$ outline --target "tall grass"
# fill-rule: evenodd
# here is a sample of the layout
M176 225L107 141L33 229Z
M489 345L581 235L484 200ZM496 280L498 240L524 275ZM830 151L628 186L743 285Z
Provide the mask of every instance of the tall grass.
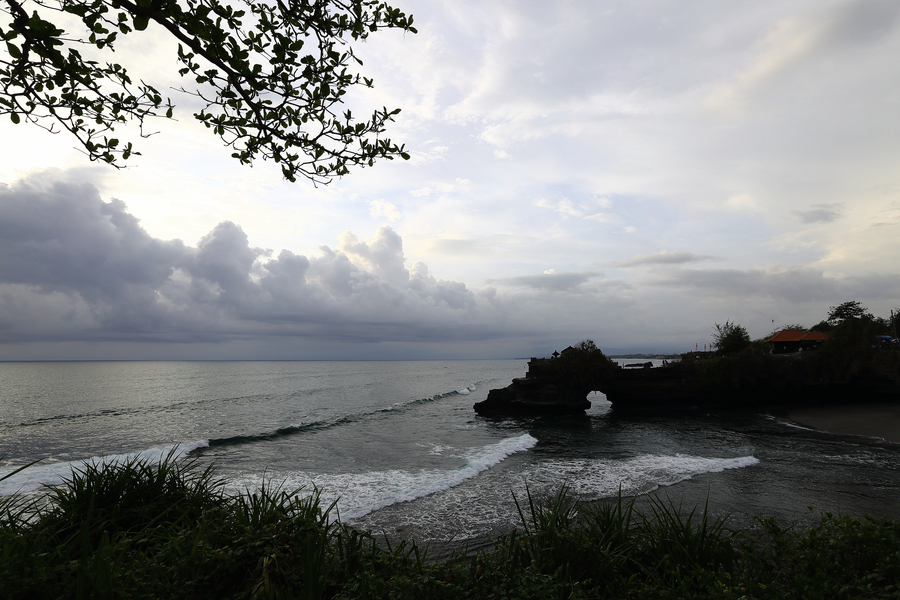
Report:
M812 529L800 531L781 527L774 519L760 520L754 533L729 530L726 519L709 517L708 507L684 507L667 498L653 497L645 514L635 509L634 500L618 496L609 502L586 504L577 501L565 487L543 498L526 488L526 497L515 500L520 519L520 528L496 539L489 549L433 561L415 543L379 541L372 534L346 526L333 516L334 504L323 506L317 491L287 490L267 480L256 490L230 495L211 469L169 456L158 462L135 460L107 464L86 463L38 502L16 497L0 499L0 598L186 598L415 599L760 598L895 598L900 596L900 525L892 520L825 515Z

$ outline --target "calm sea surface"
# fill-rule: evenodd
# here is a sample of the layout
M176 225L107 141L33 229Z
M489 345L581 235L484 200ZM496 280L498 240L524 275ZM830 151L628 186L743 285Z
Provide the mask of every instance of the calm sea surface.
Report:
M41 462L0 483L0 495L32 492L59 481L84 460L111 460L135 454L154 459L171 451L215 465L234 490L258 486L265 478L292 488L316 486L327 501L336 499L342 520L427 543L457 541L504 531L517 521L513 495L524 496L526 484L535 494L549 493L566 483L579 498L596 499L654 492L691 506L709 499L713 512L734 514L736 522L749 522L748 515L777 516L792 522L815 519L821 511L900 517L900 446L879 439L814 431L765 413L701 414L675 418L641 418L616 414L601 394L594 394L587 417L556 419L505 419L476 417L471 405L525 372L525 360L495 361L347 362L110 362L0 363L0 457L0 476L35 459Z

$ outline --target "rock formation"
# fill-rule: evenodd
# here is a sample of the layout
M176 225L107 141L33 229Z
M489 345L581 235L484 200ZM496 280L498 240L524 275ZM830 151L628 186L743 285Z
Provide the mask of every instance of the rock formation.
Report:
M581 414L592 405L586 398L591 389L558 381L550 381L535 377L515 378L507 388L491 390L485 400L474 405L476 413L487 416L554 415Z
M601 379L607 379L616 367L590 340L586 340L559 353L555 353L553 358L531 358L526 377L515 379L505 388L491 390L485 400L474 405L475 412L482 415L556 415L581 414L592 405L586 398Z

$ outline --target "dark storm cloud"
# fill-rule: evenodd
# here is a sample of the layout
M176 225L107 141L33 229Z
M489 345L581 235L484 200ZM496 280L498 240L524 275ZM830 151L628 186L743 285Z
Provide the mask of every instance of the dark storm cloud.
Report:
M896 274L885 274L854 276L839 279L825 275L822 271L806 268L797 268L776 272L728 269L710 270L680 270L669 274L658 283L667 286L685 289L702 297L712 294L743 298L762 297L795 303L818 302L833 302L837 299L890 299L900 297L900 277Z
M185 248L180 241L168 242L152 239L138 224L138 220L126 212L125 204L115 199L108 203L102 202L95 188L88 184L71 184L47 180L41 176L34 176L11 187L0 187L0 280L6 283L18 283L37 286L45 290L75 291L89 300L101 298L116 298L129 293L134 286L158 286L171 275L174 262L183 255Z
M842 205L833 203L829 204L818 204L805 211L796 211L794 212L801 220L804 223L810 224L815 223L826 223L836 221L841 215L841 211Z
M662 251L648 255L638 255L632 258L616 263L616 267L628 267L644 265L665 264L669 265L674 264L681 264L706 260L714 258L710 256L695 255L687 252L681 251L669 252L664 250Z
M10 186L0 186L0 328L4 341L103 340L211 341L278 336L304 336L361 341L451 339L480 339L491 334L494 324L503 322L503 314L495 297L475 294L462 283L436 280L421 262L405 267L401 236L383 226L367 241L345 232L335 250L323 245L318 256L306 257L283 250L274 259L269 251L251 247L244 231L235 223L221 222L194 246L152 238L119 200L104 202L92 185L57 182L51 172L29 176Z
M529 275L497 280L490 280L490 282L515 287L522 287L554 292L572 291L593 278L602 277L602 273L588 272L546 272L535 275Z

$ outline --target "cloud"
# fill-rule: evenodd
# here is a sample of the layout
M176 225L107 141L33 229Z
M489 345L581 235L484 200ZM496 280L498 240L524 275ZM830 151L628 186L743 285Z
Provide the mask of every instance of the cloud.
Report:
M794 214L798 216L803 223L811 224L814 223L827 223L832 222L840 218L841 214L842 205L837 203L816 204L808 210L802 211L794 211Z
M549 209L561 214L566 217L604 222L614 220L612 216L603 212L595 212L600 208L606 208L610 206L610 202L608 198L602 197L593 197L586 200L576 202L566 198L561 198L557 200L548 200L544 198L538 198L533 203L536 207Z
M445 156L449 149L447 146L437 145L432 145L431 147L422 150L410 152L410 156L409 163L415 166L423 166L439 162L446 160Z
M763 330L773 316L790 323L847 299L860 299L877 313L900 296L900 275L888 273L837 277L809 268L686 270L677 266L708 258L683 252L662 252L626 260L630 265L665 264L673 268L650 272L654 278L636 286L625 280L609 279L592 268L565 271L549 268L533 274L491 280L485 289L473 290L463 282L437 278L422 260L408 259L400 234L384 225L366 239L346 230L334 244L307 256L284 250L275 253L254 246L241 225L222 220L192 246L177 240L160 240L148 234L120 200L104 201L92 185L61 181L51 173L37 173L0 188L0 356L22 359L25 348L41 348L26 356L34 358L126 357L233 358L358 357L362 358L444 356L451 351L457 356L517 356L548 351L590 337L606 348L678 348L679 340L709 326L710 320L740 317L742 323ZM456 253L485 251L484 241L437 240Z
M374 218L384 218L391 222L395 222L401 218L401 213L393 203L383 200L373 200L368 203L370 208L369 213Z
M893 31L900 16L900 5L889 0L850 0L825 5L817 10L781 18L759 46L760 50L746 69L731 81L718 87L706 102L709 107L725 110L741 110L749 97L767 88L788 81L795 84L797 79L806 77L816 64L829 58L835 53L877 44Z
M463 238L440 238L427 241L424 245L432 252L439 255L461 256L486 257L492 253L491 245L479 240Z
M152 238L119 200L104 202L93 185L59 182L46 173L26 177L11 186L0 186L0 326L7 341L111 340L189 342L292 336L363 341L482 338L504 321L496 302L483 299L459 282L436 280L423 262L406 267L401 237L388 227L379 227L372 237L362 240L350 232L343 233L335 250L323 245L318 256L308 257L283 250L274 258L269 251L251 247L244 229L229 221L220 222L192 248L179 241L164 241Z
M452 352L461 357L519 355L534 346L563 347L575 340L597 335L599 319L607 324L604 339L613 339L625 323L613 317L618 309L634 305L633 290L627 283L603 280L596 271L543 273L506 279L480 290L471 290L465 283L437 278L422 260L407 261L401 236L390 227L380 227L367 239L345 231L334 247L324 246L308 257L284 249L276 253L253 246L241 225L222 220L192 246L177 240L163 241L150 236L120 200L104 201L92 185L59 181L59 174L37 173L0 188L0 355L12 358L207 358L380 357L385 347L393 358L423 357L421 348L438 357Z
M433 182L427 186L409 191L412 196L420 197L426 197L438 194L450 194L466 188L470 184L469 180L461 178L457 178L453 183L447 182Z
M409 281L409 273L404 264L404 258L401 237L388 227L379 227L373 237L360 242L356 235L350 232L344 232L341 236L338 249L346 255L378 277L395 285L403 285Z
M766 298L795 304L833 302L837 299L859 299L867 301L892 300L900 296L900 274L870 274L838 278L826 275L823 271L807 268L791 268L780 270L751 269L679 270L668 273L656 283L666 287L680 288L697 297Z
M185 122L162 124L162 134L143 141L140 168L116 171L94 166L89 174L101 190L59 180L43 189L33 180L16 184L20 196L29 185L47 198L5 211L0 232L3 339L90 339L261 340L382 339L428 339L449 328L460 340L598 328L606 341L630 318L622 344L640 336L656 340L700 322L706 330L716 301L736 312L714 313L720 320L759 310L761 293L777 274L814 265L825 280L810 276L789 297L819 297L827 310L854 290L851 276L896 272L900 221L896 99L900 88L900 4L894 0L865 0L663 3L431 2L408 0L421 32L415 36L381 34L356 47L377 87L347 96L348 108L403 107L385 134L412 150L411 161L385 161L321 188L283 183L271 162L239 170L217 140ZM88 165L64 136L51 136L0 121L0 181L14 181L15 170L49 164ZM802 313L782 321L802 321L809 306L786 301L787 279L774 286L768 308ZM582 278L604 268L620 280ZM150 69L173 73L154 58L142 55ZM698 271L655 283L681 269ZM493 297L477 288L493 280ZM396 238L374 229L389 224ZM542 275L551 266L569 274Z
M533 275L528 275L489 281L495 283L513 287L522 287L545 291L558 292L572 291L593 278L602 277L602 273L590 272L560 272L550 269L541 274Z
M664 250L648 255L640 254L629 259L616 263L615 266L620 267L629 267L645 265L668 264L681 264L713 259L715 257L702 255L697 255L682 251L677 251L671 252Z

